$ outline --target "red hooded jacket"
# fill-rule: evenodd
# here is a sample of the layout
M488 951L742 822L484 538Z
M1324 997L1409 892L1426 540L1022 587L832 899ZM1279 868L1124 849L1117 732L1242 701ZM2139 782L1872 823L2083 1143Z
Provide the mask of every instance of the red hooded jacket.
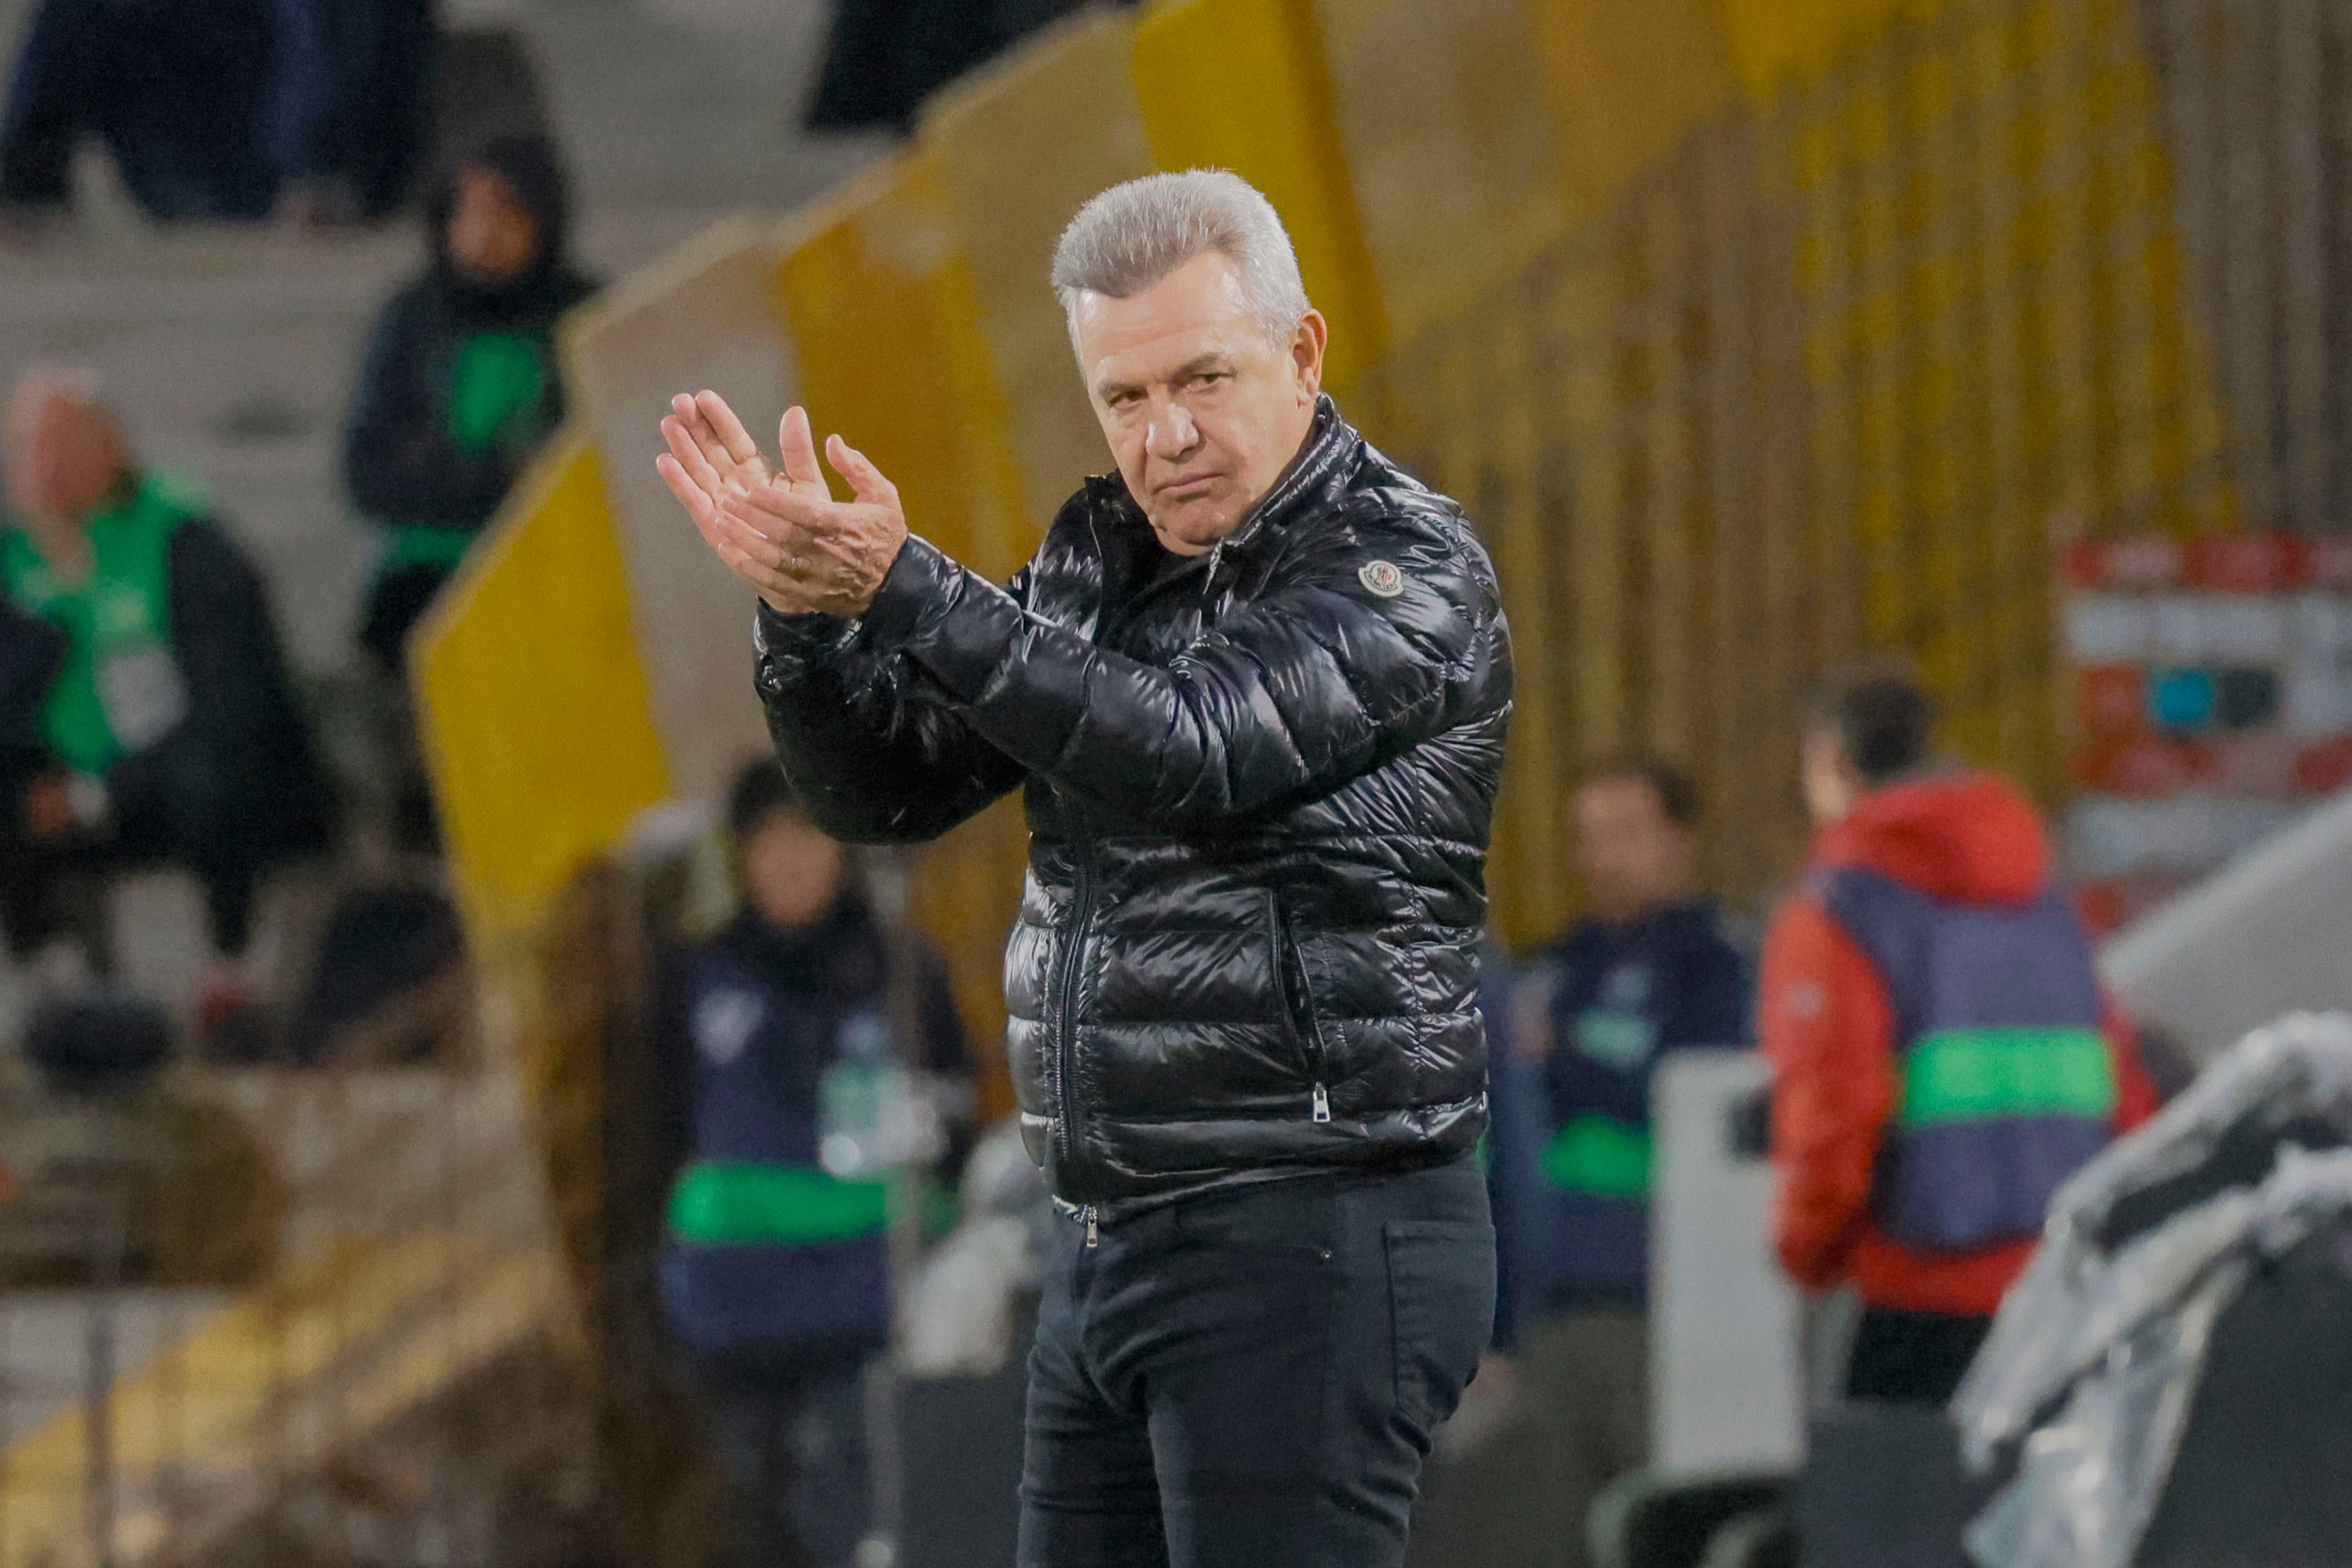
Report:
M2035 1246L2030 1239L1969 1252L1927 1252L1899 1245L1884 1234L1871 1214L1874 1175L1883 1138L1896 1104L1898 1041L1886 990L1873 963L1812 894L1800 894L1781 909L1767 936L1760 972L1758 1032L1774 1075L1770 1147L1780 1178L1774 1239L1782 1263L1800 1283L1815 1291L1850 1281L1867 1305L1975 1316L1992 1313ZM1822 831L1809 854L1808 867L1864 867L1941 899L1983 904L2025 904L2044 892L2051 879L2051 852L2035 809L2008 783L1988 774L1957 773L1885 787L1866 797L1847 819ZM2127 1130L2152 1115L2157 1101L2125 1020L2110 1002L2105 1025L2118 1085L2117 1130Z

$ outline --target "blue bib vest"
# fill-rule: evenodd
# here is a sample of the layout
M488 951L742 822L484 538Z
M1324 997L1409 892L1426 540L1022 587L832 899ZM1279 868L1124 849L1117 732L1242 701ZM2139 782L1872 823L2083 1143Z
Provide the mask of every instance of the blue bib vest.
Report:
M878 996L868 1007L846 1009L818 998L783 995L750 967L714 945L684 959L683 1020L692 1045L691 1158L671 1188L660 1277L664 1306L686 1343L704 1353L751 1352L814 1342L882 1344L887 1338L888 1301L886 1188L881 1181L837 1181L818 1165L819 1127L814 1086L820 1069L842 1054L841 1036L852 1030L884 1028Z
M1821 874L1816 884L1827 913L1866 955L1885 985L1897 1041L1895 1111L1880 1154L1874 1197L1874 1215L1890 1239L1922 1251L1973 1250L2039 1235L2051 1197L2062 1182L2111 1141L2119 1088L2102 1024L2101 999L2090 943L2067 901L2054 890L2020 906L1950 903L1867 869L1838 868Z
M1652 1172L1651 1091L1659 1061L1669 1051L1742 1045L1750 1005L1746 965L1724 936L1714 906L1696 901L1621 927L1581 923L1531 967L1520 1006L1540 1006L1540 1014L1513 1023L1541 1030L1549 1048L1539 1064L1498 1058L1493 1068L1499 1134L1533 1156L1517 1176L1512 1243L1524 1284L1550 1306L1634 1304L1646 1293Z

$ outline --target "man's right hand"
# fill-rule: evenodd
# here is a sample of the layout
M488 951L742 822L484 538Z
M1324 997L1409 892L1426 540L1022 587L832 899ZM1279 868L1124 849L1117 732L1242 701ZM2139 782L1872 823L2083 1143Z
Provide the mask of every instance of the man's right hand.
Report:
M41 775L33 781L22 800L23 819L27 831L36 839L59 838L71 831L76 822L68 776L62 772Z
M669 451L656 458L656 468L715 553L781 614L804 613L818 608L740 550L726 536L734 524L720 517L720 502L729 493L740 497L777 481L777 471L759 451L740 421L718 392L707 390L696 394L677 393L660 426ZM784 413L779 432L783 488L818 501L831 501L831 492L818 466L814 439L805 411L796 405Z

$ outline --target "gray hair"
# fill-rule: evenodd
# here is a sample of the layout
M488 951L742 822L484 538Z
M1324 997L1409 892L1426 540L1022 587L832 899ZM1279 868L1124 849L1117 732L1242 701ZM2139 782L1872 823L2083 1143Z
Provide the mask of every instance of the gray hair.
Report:
M1055 250L1050 278L1067 317L1074 350L1077 343L1077 307L1084 293L1124 299L1148 290L1193 257L1214 249L1234 266L1249 311L1276 344L1285 343L1310 308L1291 240L1274 207L1261 193L1237 175L1218 168L1139 177L1110 187L1087 201L1063 232Z

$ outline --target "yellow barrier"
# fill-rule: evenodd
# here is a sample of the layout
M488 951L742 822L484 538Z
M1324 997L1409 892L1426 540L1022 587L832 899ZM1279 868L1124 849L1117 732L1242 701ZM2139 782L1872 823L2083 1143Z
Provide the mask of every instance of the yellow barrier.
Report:
M604 492L625 566L633 627L671 785L681 795L709 799L723 793L737 768L768 744L758 704L748 680L752 594L708 550L655 470L659 423L676 392L718 386L761 443L772 444L779 417L793 396L790 346L774 304L773 281L779 253L775 224L745 218L724 221L598 297L566 319L563 340L569 418L597 447Z
M1730 102L1737 87L1719 0L1651 0L1636 5L1619 0L1528 0L1528 18L1562 148L1565 217L1575 225L1601 216L1637 174L1670 154L1687 134Z
M1112 184L1152 171L1151 155L1128 65L1135 29L1127 12L1094 12L941 95L924 116L920 141L931 155L1003 398L1023 477L1022 554L1034 545L1049 518L1086 476L1107 467L1106 448L1075 367L1063 312L1048 284L1051 254L1061 232L1084 201Z
M670 783L631 623L629 591L596 451L576 434L561 437L532 468L494 531L439 601L411 648L421 737L430 760L458 900L479 945L527 931L584 861L615 844L636 812L669 795Z
M779 302L795 348L802 391L819 432L841 432L898 483L912 527L963 562L995 579L1009 577L1033 549L1035 534L1023 512L1024 494L970 275L955 246L937 148L919 147L913 155L870 174L794 225L775 277ZM915 870L919 920L942 943L953 965L960 997L984 1040L1002 1027L1001 947L1019 891L1018 869L1026 841L1016 808L1008 806L985 815L920 856Z
M1388 328L1339 134L1339 114L1316 17L1308 0L1163 0L1147 12L1137 29L1132 65L1136 90L1155 157L1162 169L1215 166L1232 169L1257 185L1283 215L1294 242L1309 294L1332 322L1329 382L1344 390L1386 347Z
M898 486L912 527L963 561L994 577L1008 576L1026 555L1030 531L1021 522L1024 495L971 283L952 232L936 151L920 150L871 172L795 224L776 273L778 300L795 350L801 393L820 436L837 432L876 463Z
M1519 0L1318 0L1314 10L1339 144L1326 151L1350 193L1390 341L1403 340L1520 270L1569 221L1561 152L1528 15ZM1380 342L1351 345L1376 353Z

